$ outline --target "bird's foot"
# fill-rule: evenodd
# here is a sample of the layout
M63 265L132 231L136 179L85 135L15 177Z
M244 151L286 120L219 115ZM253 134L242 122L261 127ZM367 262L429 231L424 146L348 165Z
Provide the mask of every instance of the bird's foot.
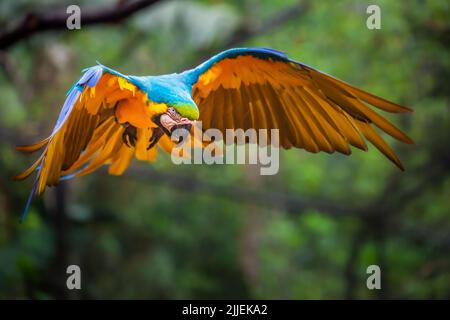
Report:
M171 129L171 136L172 140L177 139L177 144L180 144L186 141L187 141L188 136L190 135L190 131L192 127L192 122L190 121L186 123L181 123L173 126Z
M137 128L133 126L128 123L126 123L122 125L125 129L122 135L122 139L125 145L126 145L129 147L135 147L135 144L137 140Z
M152 135L149 141L149 145L147 148L148 151L150 149L157 144L160 139L164 134L164 132L162 128L158 127L154 127L153 129L152 127Z

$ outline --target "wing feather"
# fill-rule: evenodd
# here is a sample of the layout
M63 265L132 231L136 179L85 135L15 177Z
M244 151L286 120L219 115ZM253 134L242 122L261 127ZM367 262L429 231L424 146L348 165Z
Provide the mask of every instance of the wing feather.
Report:
M223 131L229 128L279 129L281 146L285 148L296 147L303 148L310 152L324 151L330 153L336 151L346 154L351 154L350 145L367 151L365 139L372 143L389 159L403 170L403 166L394 152L373 127L377 127L397 140L409 144L413 141L397 127L369 106L392 113L408 112L412 110L367 92L301 63L290 59L278 51L262 48L238 48L222 52L196 68L186 72L192 87L192 95L200 110L200 118L203 122L203 129L217 128Z
M301 139L300 139L296 145L298 147L303 147L307 151L315 153L319 152L319 149L313 138L308 125L304 123L303 117L301 115L300 111L297 107L297 103L292 97L290 93L286 91L283 101L284 100L286 104L288 109L290 110L289 114L292 120L294 121L296 130L297 130Z
M46 146L49 140L49 137L46 138L36 143L30 145L26 145L16 146L16 150L27 153L30 153L35 152L42 149L42 148Z
M86 69L84 74L70 89L52 134L47 138L37 143L27 146L18 146L18 150L26 152L32 152L43 149L42 154L34 164L14 178L20 180L30 176L33 172L37 171L37 179L35 191L38 194L43 192L47 186L57 185L61 179L66 179L87 174L105 164L110 164L110 174L121 174L129 164L131 160L130 153L135 155L135 148L129 148L125 146L122 140L124 129L122 125L116 121L116 106L124 101L132 101L120 110L125 114L125 118L140 122L132 125L139 126L142 115L151 117L154 111L148 101L147 95L130 82L127 77L100 65ZM138 158L152 159L151 151L146 150L150 136L144 136L147 140L141 142L145 145L145 156L140 153ZM141 121L147 125L152 121ZM133 114L139 112L139 117Z
M308 95L305 91L301 90L301 96L305 104L305 109L316 124L322 134L330 146L330 154L336 150L344 154L350 154L351 151L347 143L345 142L340 134L333 126L333 121L329 121L319 112L320 108L318 108L314 101L310 100Z
M295 91L299 104L301 107L301 112L303 113L305 121L309 124L319 145L320 149L328 153L334 152L334 149L329 139L328 134L323 128L320 122L315 115L311 110L307 102L303 97L301 93L297 88Z
M375 129L366 122L357 120L358 126L361 130L366 138L381 152L388 158L393 162L402 170L404 170L404 166L391 148L384 140L375 130Z

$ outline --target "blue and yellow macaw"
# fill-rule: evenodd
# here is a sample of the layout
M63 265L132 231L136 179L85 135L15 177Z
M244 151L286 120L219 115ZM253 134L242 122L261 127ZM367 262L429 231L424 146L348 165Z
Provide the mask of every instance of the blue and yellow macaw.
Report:
M391 123L367 105L392 113L404 113L412 110L364 91L297 61L291 59L281 52L266 48L236 48L221 52L193 69L178 73L156 76L140 76L124 75L101 64L85 69L83 75L70 89L55 126L49 137L35 144L17 147L19 151L32 152L43 149L41 155L31 167L16 177L22 181L36 171L37 175L25 210L26 214L33 195L42 193L47 186L57 185L59 181L90 173L105 164L109 164L109 174L120 175L125 171L134 156L139 160L154 161L157 154L156 144L169 153L176 144L169 136L177 128L190 129L194 121L202 120L203 129L216 128L222 131L229 128L279 129L280 145L287 149L293 147L302 148L315 153L321 151L332 153L336 151L347 155L351 153L350 145L366 151L365 138L403 171L403 166L394 152L377 132L376 128L405 143L412 143L411 139Z

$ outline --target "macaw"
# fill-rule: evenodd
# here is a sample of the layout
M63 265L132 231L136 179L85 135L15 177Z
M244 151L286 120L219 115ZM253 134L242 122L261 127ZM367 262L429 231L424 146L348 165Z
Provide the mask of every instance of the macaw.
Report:
M321 151L332 153L336 151L347 155L351 153L350 145L367 151L366 140L370 142L400 169L404 168L398 157L378 133L377 128L401 142L411 144L413 140L369 106L393 113L411 112L410 109L369 93L286 56L283 52L267 48L235 48L221 52L194 68L183 72L156 76L141 76L125 75L101 64L85 69L81 77L70 89L53 130L48 137L32 145L18 146L18 150L25 152L43 151L35 163L15 178L22 181L36 171L36 177L22 219L24 218L34 195L41 194L47 186L57 185L60 181L85 175L106 164L111 175L120 175L125 171L134 156L139 160L154 161L157 155L157 145L169 153L178 142L171 140L170 134L179 127L190 130L195 121L202 121L203 129L216 128L222 131L229 128L279 129L281 147L288 149L292 147L301 148L314 153Z

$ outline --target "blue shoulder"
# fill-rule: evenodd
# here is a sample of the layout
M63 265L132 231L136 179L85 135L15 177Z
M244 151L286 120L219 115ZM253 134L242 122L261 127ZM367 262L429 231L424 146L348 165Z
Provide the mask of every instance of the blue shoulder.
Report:
M204 73L209 69L216 63L222 60L227 58L231 59L240 56L250 55L256 57L263 59L270 59L286 61L290 61L290 59L281 51L269 48L232 48L219 53L201 64L194 69L188 70L183 73L189 83L193 84L197 81L199 76Z

